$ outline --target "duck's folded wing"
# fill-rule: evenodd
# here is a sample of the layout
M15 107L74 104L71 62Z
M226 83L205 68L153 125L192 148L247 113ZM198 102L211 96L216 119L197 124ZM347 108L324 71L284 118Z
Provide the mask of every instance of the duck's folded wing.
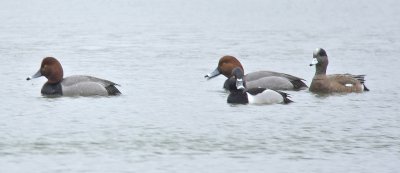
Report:
M345 86L350 84L352 85L356 85L354 84L360 83L364 81L364 79L363 75L359 75L343 74L330 74L332 75L327 75L327 77L330 81L334 81L341 84Z
M115 87L116 83L106 80L90 76L78 75L74 75L76 76L71 76L63 79L61 83L63 89L63 95L72 96L78 95L83 96L102 95L106 96L107 95L118 95L122 93Z
M365 80L365 76L367 75L354 75L347 73L344 75L348 75L355 79L356 79L362 84L364 84Z
M94 77L90 76L80 75L73 75L75 76L70 76L63 79L63 85L67 86L76 85L78 83L85 82L94 82L103 85L104 87L116 85L119 85L115 83L107 80Z
M272 76L283 77L289 79L290 81L303 80L305 80L304 79L291 75L283 73L276 72L270 71L256 71L258 72L247 73L249 74L245 75L245 79L248 81L256 80L265 77Z
M291 89L298 90L308 88L308 86L302 81L306 81L304 79L294 76L288 74L275 72L271 71L260 71L256 72L250 73L245 76L245 80L247 81L249 86L252 85L256 85L252 87L260 87L279 90L293 90Z

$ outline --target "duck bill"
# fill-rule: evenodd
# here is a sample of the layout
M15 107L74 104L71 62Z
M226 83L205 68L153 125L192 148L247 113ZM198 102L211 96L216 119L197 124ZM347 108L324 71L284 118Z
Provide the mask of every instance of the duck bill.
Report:
M239 90L245 90L243 79L237 79L236 82L236 88Z
M208 79L208 80L213 78L221 74L218 68L217 67L214 71L204 76L204 77Z
M318 62L317 58L313 58L312 63L311 61L310 66L316 65Z
M42 75L40 71L41 70L37 71L34 75L27 77L27 79L25 80L30 80L36 78L43 76Z

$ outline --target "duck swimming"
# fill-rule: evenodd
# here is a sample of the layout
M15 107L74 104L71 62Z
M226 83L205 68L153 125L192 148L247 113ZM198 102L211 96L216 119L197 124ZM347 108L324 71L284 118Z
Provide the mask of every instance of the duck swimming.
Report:
M109 96L120 95L121 93L116 87L116 83L106 80L90 76L80 75L75 75L63 78L63 69L60 63L56 58L52 57L47 57L42 60L40 68L35 74L26 79L29 80L43 76L47 78L48 80L43 86L41 90L42 95L47 96L92 96L96 95L103 96Z
M326 74L327 68L329 62L328 57L325 50L321 48L317 48L313 53L313 59L310 65L311 66L315 65L316 71L310 86L309 91L319 93L348 92L346 93L353 92L357 92L370 91L365 85L365 78L364 80L365 75L353 75L348 73L344 74L334 74L328 75Z
M301 90L309 87L304 83L304 79L294 76L288 74L270 71L258 71L256 72L249 73L244 76L244 79L247 83L247 88L266 88L274 90ZM232 75L232 70L236 68L240 68L244 72L243 67L241 63L235 57L227 55L222 57L219 61L217 68L212 72L204 76L206 77L204 78L211 79L221 74L222 74L229 79ZM224 88L228 90L227 79L224 84Z
M244 76L243 72L240 68L236 68L232 70L232 76L228 80L228 85L230 93L227 99L227 103L240 104L271 104L282 103L286 104L292 102L288 97L289 97L287 93L282 92L264 88L246 88L246 81L242 79Z

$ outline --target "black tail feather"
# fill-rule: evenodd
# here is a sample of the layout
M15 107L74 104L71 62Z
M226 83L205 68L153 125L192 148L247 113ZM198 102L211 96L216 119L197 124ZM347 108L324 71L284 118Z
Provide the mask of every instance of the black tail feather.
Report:
M367 85L363 84L364 88L364 91L371 91L365 86Z
M284 104L288 104L292 102L293 102L293 101L286 97L284 97Z
M122 93L114 86L116 85L110 85L106 87L105 87L109 95L112 96L120 95Z
M284 99L283 103L286 104L293 102L293 101L289 99L290 97L291 96L287 93L279 91L275 91L282 95L283 99Z
M351 75L351 76L359 81L360 81L360 82L363 86L364 87L364 91L371 91L366 87L365 82L365 76L367 75Z
M304 89L309 87L301 80L293 80L291 81L290 81L293 85L294 90L299 90Z

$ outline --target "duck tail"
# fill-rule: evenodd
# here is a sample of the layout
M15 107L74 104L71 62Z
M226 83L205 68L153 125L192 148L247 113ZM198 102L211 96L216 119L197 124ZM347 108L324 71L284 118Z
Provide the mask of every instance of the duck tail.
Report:
M106 87L105 87L109 95L112 96L120 95L122 93L114 86L116 85L110 85Z
M365 91L371 91L365 86L367 85L363 84L364 90Z
M294 90L300 90L308 88L308 87L303 81L299 79L300 80L295 80L289 81L292 83Z
M293 102L293 101L286 97L284 99L284 104L288 104L292 102Z
M371 91L366 87L365 82L365 76L367 75L352 75L352 77L356 79L363 85L364 89L364 91Z
M283 99L283 103L286 104L293 102L293 101L289 99L290 97L291 96L287 93L279 91L275 91L282 95Z

